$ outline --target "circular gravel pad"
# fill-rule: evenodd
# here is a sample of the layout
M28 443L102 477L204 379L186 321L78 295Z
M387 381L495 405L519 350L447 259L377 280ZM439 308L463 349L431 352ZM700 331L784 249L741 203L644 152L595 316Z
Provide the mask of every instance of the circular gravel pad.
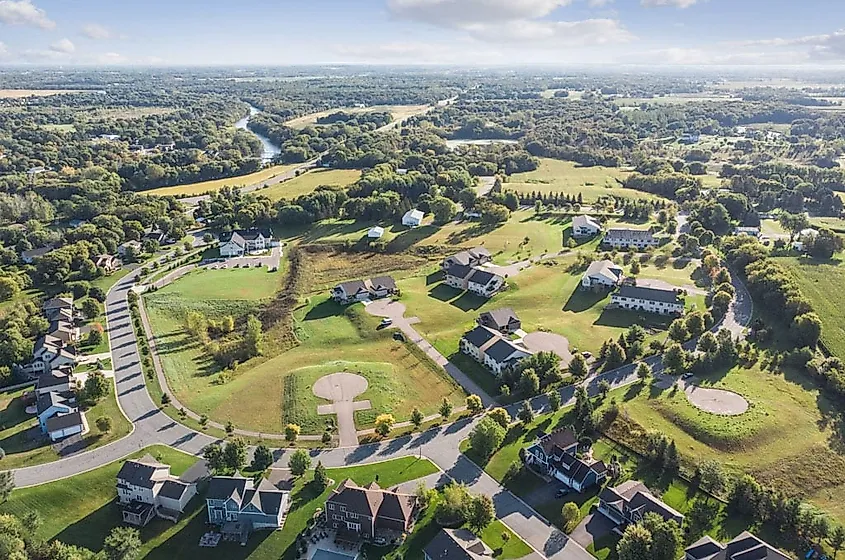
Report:
M315 382L312 388L313 393L319 397L334 402L353 402L357 396L365 392L368 387L368 381L362 376L355 374L342 372L332 374L322 377Z
M561 358L563 366L567 366L572 359L572 355L569 349L569 344L568 339L558 334L543 332L533 332L526 335L523 339L523 344L530 350L534 352L553 352Z
M365 308L368 313L375 316L389 318L396 320L402 318L406 310L405 305L399 302L396 302L389 299L381 299L369 303Z
M690 385L685 388L685 393L691 404L704 411L714 414L726 416L734 416L743 414L749 409L749 402L739 394L723 390L707 388L693 385Z

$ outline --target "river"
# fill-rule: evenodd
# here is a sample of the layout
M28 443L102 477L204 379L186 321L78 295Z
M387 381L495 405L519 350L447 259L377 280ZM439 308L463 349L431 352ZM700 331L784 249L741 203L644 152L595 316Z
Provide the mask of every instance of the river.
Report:
M272 142L270 139L265 136L256 133L247 127L251 117L261 112L256 108L250 105L249 114L235 123L236 128L248 131L255 135L260 140L262 147L262 163L270 163L275 157L281 153L280 147Z

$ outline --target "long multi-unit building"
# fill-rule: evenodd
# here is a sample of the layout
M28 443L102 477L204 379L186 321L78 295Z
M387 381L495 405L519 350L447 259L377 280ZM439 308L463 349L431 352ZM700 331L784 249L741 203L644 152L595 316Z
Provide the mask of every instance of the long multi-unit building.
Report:
M617 249L645 249L659 246L659 240L651 231L623 228L614 228L608 230L602 242L604 244Z
M664 315L680 315L684 313L685 304L677 289L660 287L629 285L622 285L616 292L612 294L610 307L638 311L642 311Z

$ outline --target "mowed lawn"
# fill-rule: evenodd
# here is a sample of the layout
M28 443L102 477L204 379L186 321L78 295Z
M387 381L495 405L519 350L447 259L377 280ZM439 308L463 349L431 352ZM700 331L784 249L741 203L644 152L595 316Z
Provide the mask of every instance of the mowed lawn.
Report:
M28 388L10 392L0 393L0 446L7 454L0 462L0 469L4 470L44 464L61 458L50 444L42 439L37 417L33 414L26 414L22 395L32 389ZM89 426L89 432L83 436L84 451L92 450L122 438L131 431L131 424L119 409L115 394L114 384L110 383L110 393L94 406L83 410ZM112 423L111 431L102 434L94 424L99 417L108 417Z
M797 283L803 296L807 298L814 310L819 315L823 325L821 339L831 352L841 358L845 358L845 315L842 311L841 303L838 298L830 296L840 293L845 282L845 266L837 262L823 263L807 258L780 258L776 260L788 269Z
M361 170L346 170L316 169L284 182L259 190L258 193L269 198L274 202L283 199L291 200L299 196L311 193L319 186L337 186L346 187L356 182L361 176Z
M337 108L313 113L292 119L286 122L286 126L293 128L300 129L310 125L315 125L318 118L325 117L334 113L341 112L356 114L361 114L373 112L389 112L393 117L393 121L400 121L412 116L416 116L425 112L429 109L429 105L381 105L362 108L358 107L348 108Z
M266 181L297 167L299 165L293 164L287 165L278 165L249 174L240 176L181 185L160 188L144 191L144 194L160 196L197 195L220 190L225 187L247 186Z
M598 166L584 167L572 162L543 158L539 168L534 171L511 175L508 182L503 185L504 189L524 193L562 193L574 196L581 194L585 203L593 202L601 196L612 195L635 199L656 199L654 195L622 187L617 180L623 180L631 173L622 169Z
M313 470L295 481L291 494L292 506L282 530L273 532L261 531L254 533L245 548L233 543L222 543L215 549L199 548L199 539L208 530L203 485L177 524L157 519L141 530L142 546L140 557L148 559L214 559L237 560L292 559L296 557L293 547L296 538L317 509L322 507L335 485L349 477L362 486L374 481L387 488L436 473L438 468L426 459L410 457L380 463L328 470L328 475L335 483L319 494L310 483L313 478ZM22 516L29 511L38 511L43 523L37 535L45 539L56 538L66 543L81 546L97 551L101 549L103 540L111 529L122 524L116 499L115 480L123 461L119 461L69 479L31 488L15 490L9 500L0 506L0 512ZM178 476L186 472L198 459L165 446L153 446L140 451L131 457L138 457L148 454L171 466L171 473Z

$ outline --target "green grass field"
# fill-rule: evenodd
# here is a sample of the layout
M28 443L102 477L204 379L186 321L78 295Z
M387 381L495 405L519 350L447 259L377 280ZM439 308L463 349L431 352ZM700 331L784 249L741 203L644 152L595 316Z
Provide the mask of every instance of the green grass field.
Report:
M603 195L612 195L635 199L656 199L654 195L622 187L616 180L623 180L631 173L619 168L611 168L599 166L583 167L572 162L543 158L539 170L511 175L509 181L503 185L503 189L526 193L536 192L543 193L562 193L575 196L581 194L585 203L593 202Z
M121 525L119 508L116 502L115 477L123 461L119 461L66 480L14 491L10 499L0 506L0 512L22 515L29 511L38 511L43 522L37 536L46 539L55 539L99 551L104 538L113 527ZM282 531L254 533L246 547L224 543L214 549L202 549L198 547L199 538L207 531L205 502L202 497L203 489L190 503L186 512L177 524L157 519L141 530L143 545L140 556L149 560L191 559L264 560L296 557L292 545L318 507L322 507L333 486L318 494L310 484L314 473L310 472L294 483L291 508ZM335 485L349 477L364 486L377 479L382 486L387 488L437 472L437 468L429 460L410 457L382 463L327 470ZM197 458L163 446L155 446L140 451L132 456L138 457L148 453L171 466L171 474L180 475L196 462Z
M193 195L198 195L213 191L217 191L228 186L245 186L259 183L270 179L297 167L294 163L290 165L278 165L249 174L235 177L175 186L165 187L144 191L144 194L160 196Z
M196 272L145 298L153 330L158 338L160 354L169 386L189 409L224 423L230 420L239 427L280 434L288 422L298 423L305 433L321 433L328 418L317 416L316 405L324 403L311 392L312 383L324 375L344 371L358 373L370 381L369 390L359 398L371 400L373 410L357 412L358 428L370 427L378 413L393 413L399 421L408 419L414 406L419 406L426 414L436 414L441 398L446 397L456 404L462 403L465 394L444 371L418 355L412 346L393 340L391 332L375 330L379 320L366 314L360 305L345 309L327 300L324 292L318 292L294 314L294 327L299 346L283 351L275 350L270 331L265 355L242 365L230 380L222 383L220 369L184 331L183 315L187 309L203 309L210 315L228 313L239 315L257 311L273 290L272 282L262 285L263 277L278 278L278 275L252 269ZM314 266L308 268L308 285L312 288L333 283L337 275L355 277L356 267L368 265L341 258L314 258ZM377 270L385 270L373 262Z
M836 262L828 263L821 263L808 258L780 258L776 260L788 269L797 283L803 296L807 298L811 305L822 321L823 326L821 339L831 352L840 357L845 357L845 314L843 314L839 300L831 295L840 293L845 281L845 267Z
M6 457L0 460L0 469L11 469L43 464L60 459L59 455L53 450L52 446L42 440L37 417L27 413L21 396L31 388L10 392L0 393L0 446L6 453ZM85 451L92 450L122 438L131 431L131 424L119 410L112 383L110 393L93 407L84 411L90 430L83 438ZM112 422L112 429L104 434L99 432L95 424L96 420L101 417L109 417Z
M259 190L258 193L269 198L274 202L283 199L291 200L299 196L313 192L319 186L339 186L346 187L356 182L361 176L361 170L340 170L318 169L308 172L290 180Z
M357 107L345 108L337 108L313 113L287 121L285 124L290 127L300 129L311 125L315 125L318 118L324 117L337 112L355 113L356 114L379 111L385 111L390 112L395 121L403 120L409 117L421 114L428 110L430 106L424 105L381 105L362 108Z

